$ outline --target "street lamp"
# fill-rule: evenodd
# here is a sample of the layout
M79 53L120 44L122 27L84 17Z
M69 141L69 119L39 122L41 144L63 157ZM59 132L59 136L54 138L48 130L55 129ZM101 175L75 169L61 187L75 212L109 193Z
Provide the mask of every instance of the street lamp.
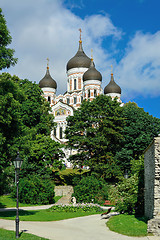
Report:
M127 179L128 179L128 173L127 169L125 169L124 178Z
M19 238L19 211L18 196L18 192L19 176L19 171L21 167L23 161L22 160L19 156L19 152L17 152L17 156L15 160L13 162L15 167L16 177L17 193L17 197L16 212L16 221L15 219L16 225L16 238Z

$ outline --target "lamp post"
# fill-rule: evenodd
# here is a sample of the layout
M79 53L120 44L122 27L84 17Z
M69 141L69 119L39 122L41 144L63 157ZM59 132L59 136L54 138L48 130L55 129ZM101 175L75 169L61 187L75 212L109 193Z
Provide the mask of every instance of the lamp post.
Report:
M127 169L125 169L124 178L127 179L128 179L128 173Z
M19 209L18 196L18 192L19 176L19 171L21 167L22 163L23 162L19 156L19 152L17 152L17 156L16 158L13 162L15 167L16 177L17 192L17 196L16 211L16 221L15 219L16 225L16 238L19 238Z

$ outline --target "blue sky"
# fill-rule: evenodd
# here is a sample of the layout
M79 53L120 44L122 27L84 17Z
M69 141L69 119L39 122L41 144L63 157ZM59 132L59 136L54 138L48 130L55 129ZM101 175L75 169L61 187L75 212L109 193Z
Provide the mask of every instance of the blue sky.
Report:
M57 81L58 89L57 94L65 92L67 87L66 69L66 65L69 59L74 56L78 48L79 33L77 29L82 28L82 35L83 49L88 56L91 56L91 49L93 49L93 54L96 67L102 74L102 87L104 88L110 80L111 66L113 64L113 71L115 80L122 89L122 99L124 102L133 101L137 103L139 107L143 107L145 111L154 116L160 118L160 24L160 16L159 14L160 4L159 0L53 0L30 0L26 1L16 0L1 0L1 7L5 16L13 40L11 45L15 50L15 56L19 59L18 63L15 67L8 70L11 74L15 74L22 78L28 78L29 80L39 82L44 75L46 70L46 58L50 58L50 72L53 78Z

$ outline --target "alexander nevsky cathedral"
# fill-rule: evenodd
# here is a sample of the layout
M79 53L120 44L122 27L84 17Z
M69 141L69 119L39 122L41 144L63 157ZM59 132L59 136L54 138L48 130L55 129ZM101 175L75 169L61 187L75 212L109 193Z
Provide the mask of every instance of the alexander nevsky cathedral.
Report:
M54 116L54 120L56 123L56 127L51 133L51 138L61 143L66 143L65 134L64 134L67 124L66 118L70 115L74 115L74 109L79 108L81 104L84 99L92 101L95 97L101 94L104 94L113 98L117 97L118 101L122 103L121 98L121 89L114 80L113 73L111 73L111 77L110 81L107 86L103 90L101 86L102 80L102 76L100 72L96 68L93 59L88 57L83 50L81 36L81 29L80 34L79 47L77 52L74 57L69 60L66 66L67 76L67 90L64 94L56 95L57 83L50 75L48 63L45 76L40 80L39 85L43 92L46 99L50 104L52 110L51 112ZM67 161L68 157L76 152L75 150L64 149L65 157L64 161L66 166L71 167L70 163Z

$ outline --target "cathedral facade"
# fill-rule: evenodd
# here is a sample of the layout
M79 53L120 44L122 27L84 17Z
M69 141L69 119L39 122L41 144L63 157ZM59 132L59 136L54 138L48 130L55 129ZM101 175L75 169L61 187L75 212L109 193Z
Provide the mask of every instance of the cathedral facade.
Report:
M111 79L108 85L103 90L101 86L102 80L102 76L100 72L96 68L93 59L88 57L83 50L81 37L80 35L79 46L77 53L69 60L66 67L67 73L67 79L66 83L67 87L67 90L64 94L56 95L57 84L55 80L51 77L48 64L45 76L40 80L39 85L43 92L43 95L50 104L51 108L51 112L54 116L54 120L56 123L56 127L51 133L51 138L61 143L65 143L68 141L65 137L65 131L67 124L67 117L74 114L74 110L79 108L83 100L88 100L92 101L97 95L104 94L110 96L113 98L117 97L117 99L121 104L121 88L116 84L114 80L113 73L111 73ZM77 151L64 149L65 155L65 163L67 167L71 167L70 163L67 160L70 155L75 153Z

